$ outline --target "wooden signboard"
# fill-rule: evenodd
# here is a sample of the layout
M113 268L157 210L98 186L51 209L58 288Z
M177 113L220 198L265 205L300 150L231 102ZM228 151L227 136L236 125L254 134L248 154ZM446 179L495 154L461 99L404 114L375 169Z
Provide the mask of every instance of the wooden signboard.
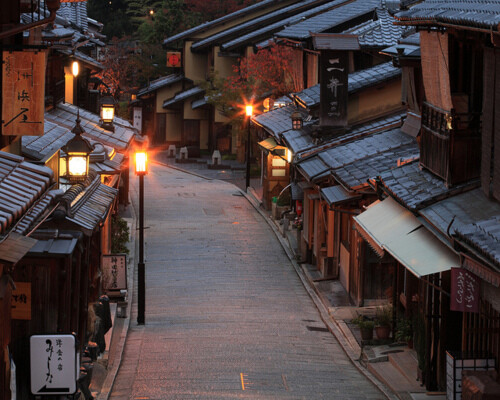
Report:
M169 67L181 68L181 53L179 52L167 52L167 62L166 66Z
M127 271L126 254L107 254L102 256L102 286L105 291L118 291L127 289Z
M12 319L25 320L31 320L31 282L15 282L16 289L12 291L11 300L11 313Z
M4 51L2 69L2 120L1 131L2 135L21 136L25 135L40 136L44 134L44 117L46 53L42 51Z

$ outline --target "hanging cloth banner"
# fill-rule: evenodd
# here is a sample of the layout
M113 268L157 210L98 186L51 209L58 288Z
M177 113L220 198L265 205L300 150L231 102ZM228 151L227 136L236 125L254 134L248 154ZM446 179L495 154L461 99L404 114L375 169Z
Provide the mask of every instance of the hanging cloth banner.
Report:
M480 288L479 279L473 274L467 270L462 268L451 268L451 290L450 309L453 311L470 312L479 313L479 302Z

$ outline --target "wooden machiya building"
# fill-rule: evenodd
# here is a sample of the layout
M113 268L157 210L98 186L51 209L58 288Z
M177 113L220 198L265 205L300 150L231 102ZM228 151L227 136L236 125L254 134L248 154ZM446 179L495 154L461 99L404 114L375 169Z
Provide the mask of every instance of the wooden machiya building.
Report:
M498 128L495 118L498 109L497 90L498 26L491 22L500 12L500 1L485 1L480 12L470 1L441 2L429 0L396 15L397 23L417 27L420 33L421 65L423 88L423 99L418 108L421 113L421 128L419 134L420 160L383 172L370 182L381 199L356 218L356 227L372 247L390 255L396 260L395 305L414 321L413 332L422 380L428 390L446 390L450 399L460 393L460 387L467 391L461 364L477 370L478 379L486 381L485 371L498 368L500 337L498 321L500 293L498 277L499 270L500 238L498 231L500 212L498 184L500 175L495 167L498 162ZM467 10L467 17L456 13L456 7Z

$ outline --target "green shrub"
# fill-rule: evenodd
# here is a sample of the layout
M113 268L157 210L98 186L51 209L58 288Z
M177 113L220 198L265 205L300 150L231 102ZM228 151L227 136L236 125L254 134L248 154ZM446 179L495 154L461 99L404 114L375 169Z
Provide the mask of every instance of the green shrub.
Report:
M129 250L127 246L130 236L129 228L126 221L117 214L113 214L111 221L111 252L115 254L118 253L124 253L129 254Z

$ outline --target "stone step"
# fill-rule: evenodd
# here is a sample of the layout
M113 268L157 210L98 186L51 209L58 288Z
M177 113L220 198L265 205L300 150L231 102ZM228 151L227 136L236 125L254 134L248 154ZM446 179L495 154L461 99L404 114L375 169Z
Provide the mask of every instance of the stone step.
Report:
M408 380L406 376L401 373L399 369L394 366L389 360L385 362L369 363L367 365L368 370L393 391L399 395L406 392L413 393L425 393L425 387L420 386L419 382L415 380L412 381Z
M389 354L388 355L389 362L395 366L409 381L417 381L417 371L418 365L417 356L415 351L410 349L405 349L405 351Z

